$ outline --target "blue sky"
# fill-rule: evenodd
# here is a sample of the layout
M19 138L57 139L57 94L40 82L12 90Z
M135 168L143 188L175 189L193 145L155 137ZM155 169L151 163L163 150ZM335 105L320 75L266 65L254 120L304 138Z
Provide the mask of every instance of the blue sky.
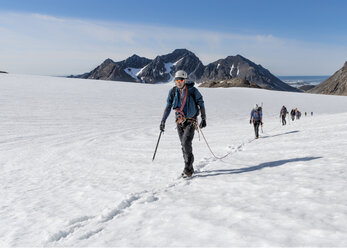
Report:
M110 58L116 61L122 60L135 53L149 58L172 52L176 48L186 48L192 51L206 64L231 55L240 54L263 66L276 75L330 75L340 68L347 59L347 1L341 0L322 1L300 0L283 1L219 0L210 1L184 0L167 1L161 0L97 0L10 0L0 0L0 32L2 33L0 41L0 69L15 73L24 73L48 75L61 75L82 73L91 70L105 59Z

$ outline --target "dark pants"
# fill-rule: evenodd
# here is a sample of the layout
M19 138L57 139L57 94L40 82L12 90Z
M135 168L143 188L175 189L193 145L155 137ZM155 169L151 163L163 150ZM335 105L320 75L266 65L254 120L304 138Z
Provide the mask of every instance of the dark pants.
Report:
M286 116L284 115L280 116L282 117L282 125L286 125Z
M195 128L194 123L189 121L187 121L182 125L184 126L178 125L177 126L178 134L180 139L185 165L184 171L187 172L194 172L193 165L194 160L194 156L192 152L192 141L194 136Z
M259 136L259 127L261 122L259 121L253 121L255 134L256 138L260 137Z

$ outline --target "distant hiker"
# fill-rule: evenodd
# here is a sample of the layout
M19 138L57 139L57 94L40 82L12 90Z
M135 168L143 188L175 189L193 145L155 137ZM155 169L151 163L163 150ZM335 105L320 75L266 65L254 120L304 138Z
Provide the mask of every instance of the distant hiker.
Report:
M313 112L311 112L311 116L313 116Z
M176 120L177 128L183 154L185 165L182 177L190 177L194 172L193 164L194 160L194 156L192 152L192 142L194 135L195 129L197 129L197 117L200 109L201 113L201 122L199 126L201 128L206 127L206 116L203 98L198 89L194 87L194 82L190 81L187 81L187 72L180 70L175 73L175 80L176 86L170 89L167 99L167 104L163 114L162 120L160 126L160 130L164 131L165 127L165 123L171 111L171 108L176 111Z
M305 112L305 118L307 116L307 112Z
M295 113L295 109L292 109L290 113L292 121L294 121L296 112Z
M280 112L280 116L282 119L282 125L286 125L286 114L288 113L286 107L283 105Z
M262 125L262 108L260 107L256 104L252 110L250 116L250 124L252 124L253 122L255 134L255 138L258 139L259 137L259 125Z
M301 116L301 112L296 108L296 119L298 119L299 120Z

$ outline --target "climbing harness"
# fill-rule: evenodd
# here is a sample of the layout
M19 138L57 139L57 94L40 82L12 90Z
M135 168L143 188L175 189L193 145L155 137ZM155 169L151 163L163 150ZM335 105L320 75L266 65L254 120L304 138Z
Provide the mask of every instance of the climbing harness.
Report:
M186 86L184 90L184 95L183 99L181 103L181 107L175 109L176 113L176 122L177 124L182 126L186 120L187 119L184 114L183 110L187 99L188 93L188 89Z

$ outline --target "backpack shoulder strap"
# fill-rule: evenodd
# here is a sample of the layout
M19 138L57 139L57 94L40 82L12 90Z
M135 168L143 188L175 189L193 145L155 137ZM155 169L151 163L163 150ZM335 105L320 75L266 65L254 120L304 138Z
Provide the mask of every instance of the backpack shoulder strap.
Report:
M199 105L198 105L195 92L197 90L194 86L189 94L193 99L194 102L197 108L199 109Z
M177 86L175 86L172 88L171 95L171 105L175 96Z
M191 95L192 95L194 101L196 105L198 105L196 99L195 91L196 89L194 86L194 88Z

